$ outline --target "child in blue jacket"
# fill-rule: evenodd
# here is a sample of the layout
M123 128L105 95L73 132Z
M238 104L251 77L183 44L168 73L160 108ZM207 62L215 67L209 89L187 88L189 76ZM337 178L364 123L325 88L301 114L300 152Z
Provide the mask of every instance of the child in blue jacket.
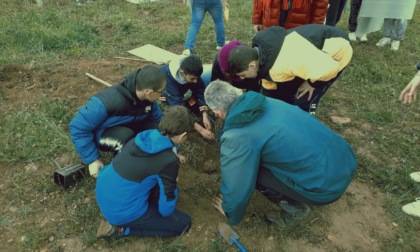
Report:
M129 141L110 163L101 169L97 178L96 189L96 200L102 213L106 220L102 221L97 232L97 237L140 236L160 236L164 237L177 236L189 230L191 223L191 216L175 209L178 196L177 180L180 160L177 156L175 145L183 143L186 139L188 132L192 131L194 121L190 112L184 106L173 106L166 110L159 124L159 129L153 129L140 132L136 137Z

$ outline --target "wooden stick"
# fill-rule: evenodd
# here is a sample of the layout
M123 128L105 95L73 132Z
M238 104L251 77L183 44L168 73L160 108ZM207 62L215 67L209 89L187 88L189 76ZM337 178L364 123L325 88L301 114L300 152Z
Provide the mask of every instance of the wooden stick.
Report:
M146 60L145 60L137 58L122 57L115 57L113 58L122 59L128 60L141 61L148 61Z
M94 76L88 73L85 73L88 77L106 86L110 87L113 86L109 83Z

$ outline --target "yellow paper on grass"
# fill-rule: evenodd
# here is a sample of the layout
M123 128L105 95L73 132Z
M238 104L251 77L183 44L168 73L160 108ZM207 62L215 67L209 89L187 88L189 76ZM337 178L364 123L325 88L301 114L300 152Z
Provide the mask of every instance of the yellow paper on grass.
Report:
M223 7L223 13L225 21L228 22L229 20L229 8L227 3L225 3Z
M144 59L148 61L153 62L157 64L164 64L169 62L172 60L178 60L182 57L186 57L185 56L176 54L166 50L150 44L148 44L141 47L130 50L128 53Z

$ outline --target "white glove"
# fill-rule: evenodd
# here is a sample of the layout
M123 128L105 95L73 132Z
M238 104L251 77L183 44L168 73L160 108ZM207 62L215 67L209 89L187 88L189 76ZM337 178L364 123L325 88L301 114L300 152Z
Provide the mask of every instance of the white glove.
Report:
M104 165L100 159L98 159L93 162L94 163L89 164L89 171L90 175L96 178L98 174L100 168L101 169Z

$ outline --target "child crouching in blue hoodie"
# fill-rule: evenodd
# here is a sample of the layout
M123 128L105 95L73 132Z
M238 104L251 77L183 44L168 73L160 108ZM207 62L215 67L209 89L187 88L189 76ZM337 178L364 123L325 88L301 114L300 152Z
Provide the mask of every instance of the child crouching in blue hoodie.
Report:
M166 110L159 124L159 129L146 130L140 133L126 144L110 163L101 169L97 178L96 189L96 199L102 213L106 220L102 221L97 232L97 237L140 236L158 236L165 237L178 236L189 230L191 223L191 216L175 209L178 196L177 180L180 161L177 155L175 146L185 142L188 133L194 129L194 119L188 109L183 106L173 106Z

